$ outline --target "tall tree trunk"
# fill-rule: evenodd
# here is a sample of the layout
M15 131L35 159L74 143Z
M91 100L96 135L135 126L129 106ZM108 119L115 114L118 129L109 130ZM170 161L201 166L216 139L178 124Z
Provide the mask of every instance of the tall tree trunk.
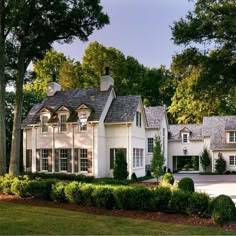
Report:
M24 77L26 69L25 64L25 59L24 52L22 49L19 56L18 65L17 71L18 69L18 71L16 79L16 89L14 115L13 124L12 137L11 152L10 159L9 174L14 175L19 175L20 152L21 138L21 122L22 118L23 100L23 87Z
M0 175L2 175L6 173L6 136L5 117L5 44L4 29L5 25L4 6L4 0L0 0Z

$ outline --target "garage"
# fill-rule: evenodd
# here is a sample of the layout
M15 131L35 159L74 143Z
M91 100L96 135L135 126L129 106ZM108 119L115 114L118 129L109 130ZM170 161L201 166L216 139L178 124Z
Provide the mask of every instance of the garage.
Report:
M187 171L191 172L192 171L199 171L199 156L190 156L184 155L186 156L173 156L173 172L175 173L183 171L185 172Z

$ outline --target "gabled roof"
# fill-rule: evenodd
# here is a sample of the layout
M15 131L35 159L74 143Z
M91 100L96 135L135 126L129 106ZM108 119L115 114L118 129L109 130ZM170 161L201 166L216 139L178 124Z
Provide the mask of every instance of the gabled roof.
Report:
M226 140L226 135L227 131L234 130L236 130L236 116L214 116L210 117L204 117L203 120L203 136L208 137L210 137L211 142L210 146L211 150L232 149L236 150L236 143L227 143Z
M147 124L148 128L155 128L160 129L160 123L163 118L163 117L165 114L165 106L157 106L155 107L145 107L145 112L147 120Z
M183 132L183 130L188 130L190 133L190 140L201 140L203 139L202 134L202 124L180 124L178 125L170 125L169 139L172 140L181 140L181 132Z
M48 97L41 103L34 105L24 121L22 123L23 128L28 125L33 125L38 123L40 114L39 112L42 108L46 107L54 112L62 106L66 107L73 111L78 108L81 104L85 104L91 108L92 112L89 118L89 121L99 121L101 115L105 106L110 93L112 89L112 87L107 91L100 91L99 88L85 88L68 91L60 91L56 92L54 96ZM69 121L73 118L69 117Z
M104 122L108 124L109 123L118 123L133 122L135 117L139 102L140 102L141 98L140 96L117 96L112 102L112 103L109 109L106 117Z

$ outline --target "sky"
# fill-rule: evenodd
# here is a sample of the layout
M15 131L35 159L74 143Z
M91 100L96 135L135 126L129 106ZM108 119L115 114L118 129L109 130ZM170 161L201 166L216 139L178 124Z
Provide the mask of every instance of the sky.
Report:
M181 17L185 17L188 11L193 9L193 2L186 0L101 0L101 4L103 7L103 11L107 13L110 18L110 24L103 27L102 29L94 31L90 37L88 42L83 42L76 40L71 44L54 44L54 49L63 53L70 58L81 62L83 57L84 51L90 42L97 41L107 47L113 47L121 51L126 56L131 56L137 59L142 64L147 67L160 67L160 65L164 65L169 68L172 60L172 56L181 51L183 47L175 45L171 39L172 36L170 27L174 21L178 21Z

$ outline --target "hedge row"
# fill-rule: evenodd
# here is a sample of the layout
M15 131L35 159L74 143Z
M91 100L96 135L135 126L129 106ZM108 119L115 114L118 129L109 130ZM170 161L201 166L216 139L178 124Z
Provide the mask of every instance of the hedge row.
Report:
M221 199L219 204L215 199L212 204L207 194L180 190L171 191L169 187L160 187L154 190L141 186L122 186L100 185L96 185L89 183L83 183L75 181L71 182L48 180L30 180L29 178L25 177L20 178L0 177L0 191L9 194L15 194L22 197L31 196L35 198L46 200L52 200L58 202L66 202L97 207L101 208L112 209L137 210L160 211L178 213L182 213L194 216L205 217L212 217L218 224L223 224L233 219L235 215L235 206L229 203L228 204L229 206L225 212L225 199ZM219 208L220 204L224 206Z

